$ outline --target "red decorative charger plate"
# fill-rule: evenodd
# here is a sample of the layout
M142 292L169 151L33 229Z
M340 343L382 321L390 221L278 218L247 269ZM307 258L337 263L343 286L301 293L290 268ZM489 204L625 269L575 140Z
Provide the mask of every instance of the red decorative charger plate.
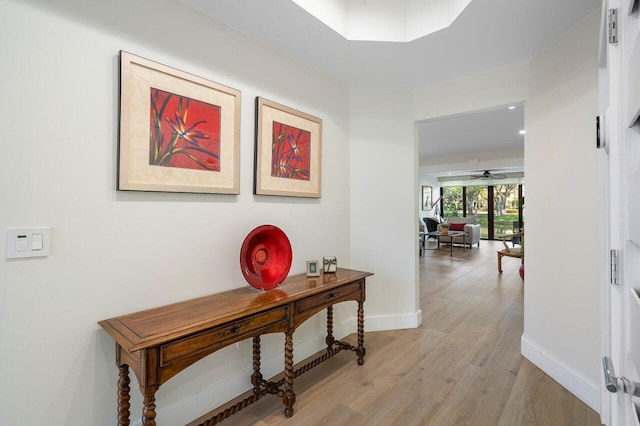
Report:
M256 228L248 234L242 245L240 255L240 262L242 273L249 284L255 288L262 290L269 290L275 288L284 281L288 274L292 263L292 251L290 242L285 233L277 227L272 225L263 225Z

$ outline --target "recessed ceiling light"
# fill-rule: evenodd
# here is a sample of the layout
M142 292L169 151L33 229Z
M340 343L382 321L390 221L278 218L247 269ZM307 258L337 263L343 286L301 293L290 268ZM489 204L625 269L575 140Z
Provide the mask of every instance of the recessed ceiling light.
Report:
M512 105L507 108L510 110L512 110L516 108L514 105Z
M526 133L525 130L520 130L519 133L520 135L524 135Z

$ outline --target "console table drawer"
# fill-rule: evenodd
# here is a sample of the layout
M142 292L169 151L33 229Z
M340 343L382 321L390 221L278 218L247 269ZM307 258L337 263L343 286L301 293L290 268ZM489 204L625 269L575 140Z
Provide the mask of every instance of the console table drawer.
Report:
M303 313L309 311L317 311L323 308L345 300L349 300L353 294L356 294L360 292L360 282L356 282L345 286L333 289L305 299L297 303L297 313Z
M279 308L229 323L198 334L165 344L160 346L160 365L166 365L186 356L191 356L198 352L205 352L214 347L219 348L231 343L247 338L270 326L282 322L286 323L287 319L287 306Z

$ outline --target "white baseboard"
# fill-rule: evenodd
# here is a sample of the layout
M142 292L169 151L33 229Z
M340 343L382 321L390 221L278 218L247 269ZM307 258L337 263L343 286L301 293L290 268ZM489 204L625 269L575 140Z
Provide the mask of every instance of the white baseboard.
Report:
M397 330L401 329L418 328L422 323L422 311L420 310L410 314L387 316L369 316L365 318L365 331L369 332L374 331Z
M156 411L159 424L185 424L191 422L202 415L249 390L251 386L249 380L252 373L251 360L247 359L247 368L239 370L227 378L215 382L210 386L195 394L189 396L164 407L158 407ZM412 314L393 316L365 317L365 332L412 328L418 327L422 321L421 310ZM294 360L298 362L309 357L325 348L325 333L321 331L304 341L298 342L294 341ZM283 353L281 352L270 357L261 359L261 370L265 378L273 377L283 371ZM338 340L357 331L357 318L351 318L338 323L334 323L334 335ZM132 426L140 426L141 420L132 421Z
M600 412L600 395L599 388L577 373L531 342L523 335L521 339L521 354L547 374L574 395L598 413Z

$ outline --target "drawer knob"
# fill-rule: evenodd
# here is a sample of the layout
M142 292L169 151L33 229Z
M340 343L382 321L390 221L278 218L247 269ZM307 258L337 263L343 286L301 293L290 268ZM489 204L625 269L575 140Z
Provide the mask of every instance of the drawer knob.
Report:
M238 333L242 330L247 327L247 324L243 324L241 325L237 325L230 328L226 330L223 334L224 335L236 334Z
M334 292L336 293L331 293L327 294L324 298L324 300L329 300L334 298L338 296L339 294L339 292Z

